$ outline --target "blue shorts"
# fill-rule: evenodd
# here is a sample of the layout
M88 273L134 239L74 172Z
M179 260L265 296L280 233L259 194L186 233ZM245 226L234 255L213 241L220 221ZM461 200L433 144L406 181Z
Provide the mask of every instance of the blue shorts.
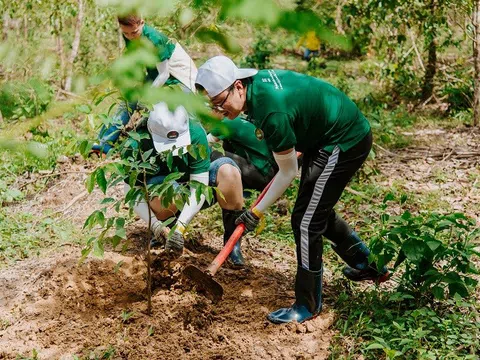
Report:
M209 186L217 186L217 180L218 172L221 166L228 164L234 166L240 173L240 169L233 159L226 157L222 157L217 159L210 163L209 172ZM148 184L162 184L167 175L158 175L147 180ZM178 183L174 181L174 187L178 187Z

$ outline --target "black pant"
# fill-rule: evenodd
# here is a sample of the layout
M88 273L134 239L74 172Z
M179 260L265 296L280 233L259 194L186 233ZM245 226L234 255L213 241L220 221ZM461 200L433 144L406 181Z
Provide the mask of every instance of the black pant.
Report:
M331 154L323 150L309 151L304 153L300 185L295 205L291 219L296 244L298 265L305 269L315 271L321 270L322 254L323 250L322 235L328 235L328 227L338 216L333 209L349 181L364 162L368 155L372 146L372 136L371 131L365 138L352 148L343 153L337 146ZM336 241L333 238L329 240Z
M276 171L272 165L272 167L267 175L263 175L255 166L246 159L238 155L228 151L225 151L225 155L217 151L213 151L211 155L211 162L219 158L224 156L230 158L235 161L239 168L240 168L243 187L245 189L252 189L262 191L274 176Z

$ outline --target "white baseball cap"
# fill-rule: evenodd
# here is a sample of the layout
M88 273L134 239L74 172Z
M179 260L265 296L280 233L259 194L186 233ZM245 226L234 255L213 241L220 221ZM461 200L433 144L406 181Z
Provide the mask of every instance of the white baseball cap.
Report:
M213 98L232 85L236 80L243 79L253 76L259 72L255 69L241 69L237 67L231 59L225 56L215 56L206 61L203 65L199 67L196 79L196 83L202 86L207 92L210 98Z
M172 149L173 147L180 148L191 144L191 140L189 126L189 114L183 106L178 106L174 112L170 112L166 103L162 102L154 105L153 111L150 112L147 124L148 129L151 134L155 148L160 153ZM174 155L178 155L178 151L176 148Z

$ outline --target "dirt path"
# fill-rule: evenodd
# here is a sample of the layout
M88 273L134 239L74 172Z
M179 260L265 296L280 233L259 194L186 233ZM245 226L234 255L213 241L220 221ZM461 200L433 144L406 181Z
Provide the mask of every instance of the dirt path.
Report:
M108 251L103 260L89 258L84 264L78 265L80 248L70 247L48 253L39 258L23 261L2 271L0 282L0 359L13 359L19 354L30 355L33 348L38 351L40 359L72 359L74 354L91 358L111 355L111 359L324 359L328 357L328 348L334 332L331 328L335 317L332 307L335 297L328 285L331 278L327 263L323 314L305 325L272 325L265 319L268 312L291 303L294 295L292 290L295 261L293 247L278 243L261 243L250 236L244 246L249 265L243 272L225 268L218 273L218 281L224 285L225 297L215 305L181 279L179 271L188 262L205 268L222 246L220 238L197 239L199 245L189 247L184 258L168 267L162 260L155 261L153 308L152 316L145 315L146 303L144 296L144 264L137 254L146 230L138 221L128 229L132 244L126 255ZM407 191L425 195L431 192L435 198L451 205L453 209L478 217L480 213L479 159L474 157L462 158L455 153L480 151L479 132L439 131L414 132L415 141L410 148L393 153L380 154L376 163L382 173L373 179L379 186L399 186ZM27 209L40 217L43 212L69 208L62 214L80 228L86 216L96 207L98 195L82 196L86 164L65 164L60 170L65 172L44 191L12 208L21 211ZM438 157L430 156L440 152L445 155Z

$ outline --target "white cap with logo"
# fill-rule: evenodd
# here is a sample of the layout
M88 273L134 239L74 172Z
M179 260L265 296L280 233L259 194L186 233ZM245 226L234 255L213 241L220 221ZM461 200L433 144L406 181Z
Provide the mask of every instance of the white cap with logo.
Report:
M150 112L147 124L148 129L151 134L155 148L159 153L170 150L175 146L177 148L174 152L174 155L178 154L178 148L183 147L191 144L191 140L189 126L189 114L183 106L178 106L174 112L170 112L166 103L162 102L154 105L153 111Z
M203 87L207 92L210 98L213 98L232 85L236 80L243 79L253 76L259 72L255 69L241 69L236 66L232 60L225 56L215 56L206 61L203 65L199 67L197 76L195 82Z

